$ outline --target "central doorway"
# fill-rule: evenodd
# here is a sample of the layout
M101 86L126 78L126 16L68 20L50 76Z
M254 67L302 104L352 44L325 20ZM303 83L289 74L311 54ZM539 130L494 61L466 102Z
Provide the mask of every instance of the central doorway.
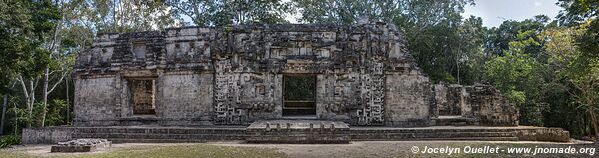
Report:
M316 75L296 74L283 75L283 116L296 116L315 117L316 113Z

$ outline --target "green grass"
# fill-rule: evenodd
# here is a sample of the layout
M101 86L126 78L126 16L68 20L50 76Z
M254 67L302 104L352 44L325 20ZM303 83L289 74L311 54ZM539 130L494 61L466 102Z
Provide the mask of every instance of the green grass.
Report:
M53 157L84 158L128 158L163 158L178 157L185 158L208 157L213 157L217 158L222 157L267 158L287 157L287 155L274 149L243 147L232 147L209 145L180 145L176 146L139 146L123 149L119 149L103 153L88 154L84 154L69 156L55 156ZM36 156L27 155L21 152L9 151L0 151L0 158L9 157L34 157Z

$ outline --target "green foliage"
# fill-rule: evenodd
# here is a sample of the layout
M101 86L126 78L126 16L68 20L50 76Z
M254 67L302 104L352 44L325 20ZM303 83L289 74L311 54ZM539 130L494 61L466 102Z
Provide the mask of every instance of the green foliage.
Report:
M378 20L391 21L401 15L399 4L408 3L404 1L399 1L383 0L379 1L345 0L323 0L319 1L305 0L294 0L295 7L300 8L299 12L301 16L298 21L310 23L327 23L348 24L357 22L361 16L366 16L372 20Z
M169 11L168 6L164 5L162 1L156 1L152 0L148 1L142 0L73 0L63 5L68 8L67 17L73 19L72 23L82 26L84 26L94 32L124 32L147 31L162 29L167 27L178 26L179 22L174 19L175 15L172 15Z
M550 113L545 114L549 118L560 118L547 120L548 126L554 126L563 127L569 130L574 135L591 135L597 132L596 115L599 98L599 87L598 83L599 69L597 58L585 52L578 43L581 36L585 36L586 30L589 23L585 23L577 26L550 28L542 33L540 37L548 39L544 46L544 50L547 56L548 70L553 72L548 86L545 86L544 100L549 103L552 109Z
M8 120L9 121L14 133L19 133L20 129L21 128L25 126L27 124L33 121L32 120L32 119L28 117L27 113L27 109L23 107L24 108L16 107L18 106L13 106L7 110Z
M599 57L599 0L559 0L558 4L566 10L561 11L558 17L561 23L567 26L575 26L581 24L587 23L588 25L585 31L582 35L578 36L577 42L580 50L590 56Z
M21 1L14 1L10 2L4 1L0 1L0 64L0 89L0 93L6 93L8 90L7 86L13 77L18 74L20 69L25 65L24 61L26 61L32 57L32 53L27 50L31 50L31 45L27 38L33 33L33 27L30 22L31 17L27 9Z
M49 103L48 108L48 112L46 116L45 123L46 126L60 125L64 123L64 111L66 106L66 101L57 99L55 99L50 102ZM22 121L26 122L30 122L35 125L41 125L42 118L43 108L43 103L39 102L34 104L33 114L31 118L27 117L23 117Z
M21 143L21 139L19 135L8 135L4 136L0 136L0 149L3 148L10 147L8 146L19 144Z
M527 19L523 21L515 21L509 20L505 21L498 27L494 27L488 30L485 44L485 48L488 53L502 55L504 51L509 49L510 45L510 42L523 39L527 39L533 42L542 43L542 39L538 38L538 34L544 30L549 18L543 15L538 15L531 19ZM539 45L526 45L528 46L520 49L525 49L524 53L525 52L535 57L541 52L543 46Z
M64 124L64 112L66 105L67 107L66 101L62 100L54 99L49 105L48 110L47 117L46 115L45 125L50 126L59 125Z
M315 100L316 96L315 92L317 91L315 90L316 84L316 76L285 76L284 81L284 88L285 88L284 92L285 100L292 101L304 101Z
M543 111L542 104L537 102L539 96L540 98L539 88L543 82L541 76L537 72L542 66L527 54L517 53L506 53L506 56L496 56L487 62L485 64L485 72L484 79L493 83L504 95L510 102L520 106L522 116L521 119L523 124L542 125L542 117L540 112ZM534 112L530 114L526 112Z
M290 3L278 0L254 0L250 1L244 0L215 0L211 1L195 0L165 0L165 4L172 7L171 13L179 18L188 17L191 19L196 26L226 26L244 24L263 24L286 23L285 14L292 11Z
M521 120L523 124L542 125L542 113L545 109L545 103L539 101L542 95L540 88L543 86L545 81L541 72L547 68L535 58L530 55L531 50L526 48L536 47L541 44L529 36L530 32L526 31L518 34L516 40L509 43L509 49L504 51L503 55L496 55L485 63L485 70L484 79L493 83L507 98L510 102L520 106L522 116Z
M585 23L589 18L596 18L599 14L599 1L595 0L558 0L558 5L565 9L559 12L561 13L557 16L559 17L561 23L567 26L575 26L581 23Z
M19 74L27 78L31 78L35 76L39 76L48 63L50 52L43 48L43 41L56 25L56 21L60 16L56 6L52 4L49 0L35 1L15 0L17 1L0 1L0 63L4 63L0 65L0 93L8 93L7 85Z

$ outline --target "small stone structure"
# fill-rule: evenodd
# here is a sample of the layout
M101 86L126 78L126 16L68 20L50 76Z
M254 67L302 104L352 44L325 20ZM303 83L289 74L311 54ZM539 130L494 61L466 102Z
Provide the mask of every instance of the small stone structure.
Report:
M468 125L509 126L518 126L518 111L490 85L477 84L472 86L432 84L419 68L406 46L403 36L394 25L381 22L349 25L286 24L274 25L245 25L217 28L187 27L145 32L99 34L90 49L79 54L75 68L75 91L74 126L118 126L141 125L173 126L212 125L245 125L262 120L288 119L298 113L310 119L329 121L340 121L355 126L388 126L403 127L443 125L445 115L450 116ZM288 90L298 88L286 87L286 83L294 78L310 82L307 88L314 91L313 96L303 100L294 100L285 95Z
M73 140L64 142L59 142L58 145L55 145L51 147L51 152L86 152L95 151L99 149L102 149L107 148L111 146L111 142L105 139L75 139L77 140Z

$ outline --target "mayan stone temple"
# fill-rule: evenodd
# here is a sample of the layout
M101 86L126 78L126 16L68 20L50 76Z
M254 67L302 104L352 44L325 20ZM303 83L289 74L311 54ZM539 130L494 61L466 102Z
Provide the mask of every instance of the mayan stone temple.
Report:
M381 22L351 25L288 24L272 25L247 25L219 28L188 27L146 32L98 34L91 48L79 55L74 69L75 87L74 126L25 129L23 136L25 142L54 142L82 138L97 138L120 142L198 142L214 140L242 140L259 143L344 143L365 140L516 140L569 141L569 133L558 128L518 126L518 109L512 105L493 87L487 84L463 85L432 84L419 68L407 47L402 35L394 25Z

